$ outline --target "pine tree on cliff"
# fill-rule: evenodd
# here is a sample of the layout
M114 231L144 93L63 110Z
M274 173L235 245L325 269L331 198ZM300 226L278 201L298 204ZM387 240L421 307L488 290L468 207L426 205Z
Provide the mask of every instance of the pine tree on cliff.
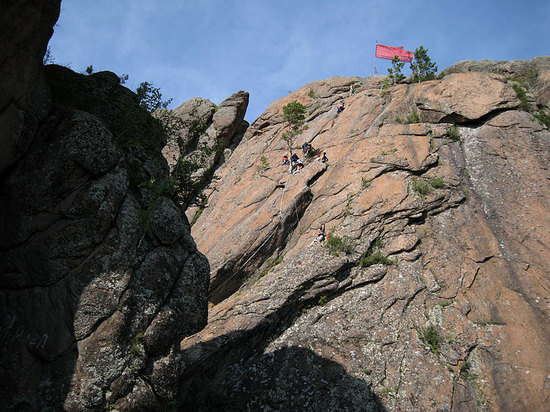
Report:
M297 135L299 135L302 131L301 126L303 125L305 117L305 108L300 102L294 101L283 107L283 121L289 124L291 128L291 130L284 132L282 136L283 139L287 144L289 152L290 165L289 166L289 173L293 172L292 171L292 146Z
M414 76L414 81L419 82L434 79L438 68L434 61L433 63L427 53L429 51L421 46L414 51L414 63L410 63L410 67L413 72Z

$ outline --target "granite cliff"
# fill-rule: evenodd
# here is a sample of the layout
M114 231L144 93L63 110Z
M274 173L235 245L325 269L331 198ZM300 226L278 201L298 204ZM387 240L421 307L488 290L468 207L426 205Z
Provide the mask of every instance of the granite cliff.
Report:
M139 106L136 95L120 85L116 74L104 71L86 77L61 66L42 66L42 57L59 12L60 0L1 3L0 91L0 339L0 399L5 410L451 410L544 410L550 401L549 346L550 135L548 128L550 93L550 57L525 61L456 63L439 80L386 86L385 76L326 79L308 84L274 103L250 126L243 121L249 94L239 91L217 107L207 100L195 97L171 112L186 126L167 140L156 119ZM165 187L180 158L193 157L202 146L212 147L194 178L204 183L211 178L206 206L186 210ZM296 100L306 108L305 128L294 143L306 166L293 175L280 162L285 153L283 107ZM301 155L303 142L328 155L328 162ZM329 238L322 243L313 242L320 226L325 224ZM338 114L335 107L343 100L346 110Z
M549 258L550 134L547 127L550 78L550 58L542 57L527 61L503 62L461 62L448 69L440 80L384 87L385 75L366 78L334 78L314 82L277 101L251 125L229 160L217 171L208 204L191 229L199 249L209 258L211 273L209 322L205 329L180 343L188 373L182 390L187 392L187 405L206 409L303 410L543 410L549 402ZM283 122L283 107L294 100L306 107L305 131L295 139L296 152L306 142L327 154L328 163L305 157L305 168L295 175L280 163L287 147L281 136L289 126ZM323 245L313 242L322 223L332 238ZM343 100L346 109L338 115L336 105Z

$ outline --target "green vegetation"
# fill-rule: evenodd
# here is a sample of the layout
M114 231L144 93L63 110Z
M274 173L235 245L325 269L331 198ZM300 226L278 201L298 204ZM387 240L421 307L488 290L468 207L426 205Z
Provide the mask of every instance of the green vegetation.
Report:
M438 333L436 327L431 325L422 330L421 337L422 341L429 347L432 353L439 355L441 342L441 338Z
M540 124L544 125L549 128L550 128L550 116L548 113L548 107L544 105L540 105L537 111L533 113L534 117L538 120Z
M385 156L389 154L390 153L394 153L398 151L398 149L394 147L395 148L390 149L388 152L384 151L383 150L380 154L381 156Z
M133 359L139 355L140 353L140 346L142 345L143 341L143 332L142 334L141 332L136 335L134 343L132 345L129 350L130 352L130 358Z
M445 188L446 184L443 179L438 177L428 178L423 180L415 178L412 179L412 187L413 191L421 197L425 198L427 194L431 193L434 189L438 189Z
M460 139L460 133L457 125L452 125L454 126L450 126L447 130L447 134L450 139L454 141L459 141Z
M460 377L476 385L477 387L477 383L478 377L472 370L472 367L471 362L467 361L461 366L460 371Z
M126 111L111 127L113 133L128 155L128 167L130 183L133 187L140 189L142 204L147 205L138 215L143 235L152 227L154 214L160 204L162 197L170 198L184 208L193 205L199 206L198 217L206 205L207 199L203 192L209 177L197 178L192 176L205 164L205 160L217 149L218 141L211 147L198 143L208 126L204 120L199 118L192 112L192 120L185 122L165 109L172 100L164 101L160 90L147 82L142 82L137 90L139 107ZM153 175L142 166L144 152L158 151L168 137L176 138L180 147L179 157L170 177L161 177ZM191 154L187 153L192 145L197 147ZM154 110L154 116L150 116Z
M154 214L160 203L161 197L170 197L173 195L174 187L172 179L168 178L164 178L159 180L152 176L149 181L141 183L139 187L143 189L147 189L147 191L149 198L146 208L138 211L138 217L141 230L143 234L152 228L154 219L153 220Z
M530 104L527 99L526 90L519 84L516 83L512 85L512 86L517 95L517 96L520 101L519 109L522 110L530 112L532 111L532 108Z
M147 111L152 112L159 109L166 109L172 101L172 99L165 101L162 100L162 95L159 88L155 88L151 83L147 82L142 82L135 91L138 97L140 106L144 107Z
M433 177L435 178L427 178L426 180L433 188L437 189L441 189L446 187L446 185L444 179L437 177Z
M389 81L393 84L397 84L401 82L405 79L405 75L402 72L403 66L404 68L405 63L399 61L399 58L396 54L392 60L392 67L388 69L388 75Z
M121 84L125 84L128 79L129 79L129 75L127 74L123 74L119 76L120 85Z
M190 222L190 226L193 226L202 214L204 210L204 207L199 207L194 216L193 217L192 221Z
M185 122L181 119L173 115L171 111L160 109L156 113L166 134L170 136L176 137L180 151L178 160L172 171L171 176L174 187L174 200L185 207L192 205L202 207L206 207L207 199L203 192L211 177L211 173L206 173L200 178L196 177L195 173L205 166L208 159L214 152L218 150L222 143L217 141L210 145L205 142L200 144L200 137L206 132L208 125L206 121L197 116L196 109L191 112L191 119ZM190 147L195 148L191 153L187 153ZM165 106L168 102L162 102L160 106ZM154 106L158 106L159 103L152 102ZM182 133L185 129L186 133Z
M86 68L86 73L87 75L91 75L93 72L93 67L94 66L90 65Z
M418 113L415 111L414 111L407 117L406 122L408 124L415 123L419 123L420 121L420 119Z
M520 100L519 109L531 113L540 124L550 128L550 116L548 113L548 107L544 104L533 106L529 101L527 97L527 91L531 85L535 85L537 78L537 73L531 72L520 78L508 79L514 82L512 86L519 100Z
M320 149L311 149L313 150L309 150L306 154L306 157L309 158L314 158L318 156L322 153L322 150Z
M371 266L377 264L382 264L388 266L397 264L395 263L397 262L386 257L379 251L372 254L362 256L360 260L360 266L365 267Z
M266 157L265 156L261 156L260 161L261 163L259 167L260 169L260 171L265 171L269 170L270 166L269 162L268 162Z
M295 138L302 133L303 128L301 126L303 125L305 117L305 108L300 102L294 101L283 107L283 121L290 125L290 130L288 130L283 133L282 138L286 143L288 148L289 154L289 159L293 158L292 157L292 150ZM289 166L289 171L293 170L291 164Z
M311 99L315 98L315 95L313 89L310 89L308 93L308 97L313 98Z
M328 238L324 243L325 248L329 249L330 253L338 257L340 253L344 253L346 255L353 253L355 246L353 240L347 236L344 236L341 238L335 235L334 234L334 229L332 229L329 234Z
M360 258L359 263L360 267L368 267L377 264L382 264L388 266L397 264L397 261L389 259L389 258L383 255L379 249L383 247L383 243L380 239L376 239L369 247Z
M408 115L406 119L404 120L399 117L396 118L396 121L399 123L405 124L418 123L420 122L420 119L418 113L415 111L412 112L412 113Z
M412 187L414 192L418 194L421 197L425 198L427 194L431 193L432 189L428 183L424 180L420 180L416 178L413 178L412 183Z
M434 79L436 73L438 69L437 65L431 61L431 58L427 55L428 50L421 45L414 52L414 59L410 66L413 73L413 80L416 82L420 82Z
M283 107L283 121L287 122L291 125L293 129L297 129L303 124L305 117L305 108L300 102L294 101Z
M481 409L481 410L485 410L486 406L485 395L482 388L481 384L480 384L478 375L473 372L472 367L470 361L466 361L461 367L459 377L468 382L475 388L476 392L477 404Z
M344 216L350 216L352 213L352 202L355 196L355 195L350 193L347 195L346 204L344 208Z
M319 301L318 299L317 305L322 306L324 306L327 302L327 297L326 295L322 295L321 297L320 295Z

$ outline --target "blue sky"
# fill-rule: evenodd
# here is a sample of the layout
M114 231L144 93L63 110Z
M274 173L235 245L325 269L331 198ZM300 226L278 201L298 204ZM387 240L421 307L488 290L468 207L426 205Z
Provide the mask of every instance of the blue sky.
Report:
M64 0L61 4L61 14L49 45L55 63L69 66L75 71L84 72L87 66L93 65L94 71L107 70L130 76L126 86L134 90L144 80L160 88L165 99L173 98L172 109L193 97L200 96L218 104L235 92L243 89L251 94L246 120L253 122L270 103L309 82L336 76L371 76L373 71L375 43L397 46L413 51L420 45L424 46L440 71L461 60L504 60L527 59L542 55L550 55L550 0L495 1L491 0L396 0L392 1L350 0L170 0ZM386 74L391 61L376 59L378 74ZM411 74L407 63L404 74Z

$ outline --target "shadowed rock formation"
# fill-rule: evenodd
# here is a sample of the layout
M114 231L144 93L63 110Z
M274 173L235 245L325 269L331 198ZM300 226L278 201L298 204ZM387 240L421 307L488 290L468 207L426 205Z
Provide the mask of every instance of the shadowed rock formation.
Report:
M544 410L550 398L547 363L550 344L548 274L550 228L549 199L550 134L544 120L548 118L550 57L542 57L529 61L479 63L466 61L453 66L441 80L383 88L383 76L364 78L335 78L314 82L277 101L251 125L230 160L217 170L208 205L191 229L199 249L210 259L211 273L209 326L182 342L183 358L188 368L182 391L194 397L198 390L191 383L206 380L230 397L215 400L221 409L245 395L255 404L288 410L306 403L292 401L284 391L257 395L265 381L287 385L276 365L259 359L279 359L284 352L299 350L343 367L337 373L346 386L346 374L364 383L387 410ZM288 127L283 122L283 106L295 100L305 105L307 129L295 140L296 148L307 142L328 154L328 164L307 157L302 172L288 175L288 167L279 165L287 147L281 136ZM323 398L331 410L355 410L344 402L336 378ZM325 224L332 237L322 246L313 242L320 224ZM283 371L301 370L301 359L286 356ZM307 380L295 382L289 377L297 394L317 385ZM246 372L259 377L256 384L246 384ZM337 115L336 104L344 99L346 110ZM209 365L207 373L198 365ZM377 400L365 404L375 408Z
M59 15L60 0L24 0L19 2L3 1L0 5L1 9L0 16L0 79L0 155L0 173L13 164L26 152L39 125L48 114L51 103L48 89L46 85L42 69L42 59L45 53L49 39L53 33L53 27Z
M218 107L208 100L196 97L185 102L175 109L164 111L158 114L173 118L174 130L163 149L163 154L168 162L172 176L177 178L178 172L188 160L194 169L191 178L191 182L197 189L187 197L194 197L209 184L214 170L230 156L233 150L239 143L249 124L244 119L249 99L248 92L239 91L222 102ZM199 209L193 205L197 199L184 199L181 204L184 210L189 209L187 213L191 220Z
M61 66L42 66L42 58L60 3L26 1L1 10L2 23L9 18L18 23L18 29L2 24L2 39L16 37L9 44L13 55L0 61L1 82L10 96L2 101L2 119L15 127L2 127L2 162L0 180L0 335L2 343L0 354L0 399L4 410L160 410L175 401L180 373L179 341L206 325L209 263L197 250L189 231L189 224L176 205L161 189L170 172L161 152L166 138L157 121L139 106L136 95L119 84L119 79L114 73L104 72L85 77ZM23 121L15 125L13 116ZM20 85L18 75L27 83Z

